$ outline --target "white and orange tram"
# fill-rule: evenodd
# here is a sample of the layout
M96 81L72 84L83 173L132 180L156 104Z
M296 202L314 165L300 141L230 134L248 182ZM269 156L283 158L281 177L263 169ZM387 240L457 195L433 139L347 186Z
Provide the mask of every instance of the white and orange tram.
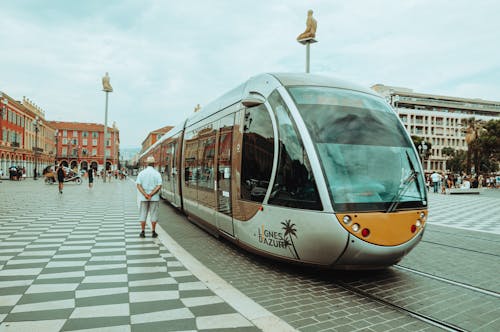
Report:
M161 161L158 166L163 178L161 196L186 214L189 219L217 236L222 236L250 251L277 259L340 269L377 269L395 264L421 240L427 216L427 196L421 164L414 146L397 115L384 99L371 90L339 80L310 74L262 74L251 79L219 98L167 133L140 157L140 162L150 155Z

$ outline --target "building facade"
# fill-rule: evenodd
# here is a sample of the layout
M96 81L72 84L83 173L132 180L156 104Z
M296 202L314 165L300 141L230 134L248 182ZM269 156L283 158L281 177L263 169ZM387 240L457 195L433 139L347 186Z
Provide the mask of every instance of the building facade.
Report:
M145 151L162 137L162 136L173 128L173 126L167 126L160 128L149 133L142 143L141 153Z
M480 99L475 99L416 93L412 89L376 84L371 88L383 96L384 96L397 112L402 122L410 135L420 137L426 142L430 142L432 147L428 158L422 162L426 172L439 171L446 171L446 156L442 154L442 149L448 147L458 150L467 150L467 144L465 140L465 128L463 124L466 119L473 118L484 121L500 119L500 101L488 101Z
M54 138L56 146L55 161L73 169L85 170L91 167L97 170L102 170L104 167L104 152L106 155L106 169L110 170L114 170L118 169L119 157L119 131L115 124L107 129L107 139L104 138L104 125L92 123L64 122L51 121L48 123L54 130ZM104 150L104 143L106 140L106 147Z
M10 167L14 166L23 170L27 177L34 176L35 169L39 174L43 168L53 163L55 151L55 146L53 140L53 134L54 130L47 124L44 111L24 96L22 101L18 101L3 92L0 92L0 167L6 175Z

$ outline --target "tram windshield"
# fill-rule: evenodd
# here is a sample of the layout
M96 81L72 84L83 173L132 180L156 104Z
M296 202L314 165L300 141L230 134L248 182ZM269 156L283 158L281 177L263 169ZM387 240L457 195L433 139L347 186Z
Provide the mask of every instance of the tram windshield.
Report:
M383 99L355 91L324 87L289 87L288 90L292 96L314 142L320 159L335 210L340 212L349 211L389 211L408 208L420 208L426 206L426 193L421 169L411 141L406 134L395 113Z

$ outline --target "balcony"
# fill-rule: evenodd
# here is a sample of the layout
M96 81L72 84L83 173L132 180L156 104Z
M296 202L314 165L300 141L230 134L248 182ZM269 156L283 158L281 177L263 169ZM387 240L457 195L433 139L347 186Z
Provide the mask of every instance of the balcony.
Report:
M18 148L20 147L20 143L18 142L11 142L10 145L11 147Z

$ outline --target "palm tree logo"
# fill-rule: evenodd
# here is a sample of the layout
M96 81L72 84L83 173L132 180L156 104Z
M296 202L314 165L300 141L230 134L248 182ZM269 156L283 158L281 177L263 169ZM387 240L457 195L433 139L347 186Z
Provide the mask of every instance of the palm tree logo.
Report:
M300 259L295 247L292 236L295 236L297 239L295 224L291 223L291 220L286 220L285 222L281 222L282 226L283 225L282 229L286 232L284 234L285 242L285 246L288 246L287 247L291 245L294 253L296 257L296 259Z

